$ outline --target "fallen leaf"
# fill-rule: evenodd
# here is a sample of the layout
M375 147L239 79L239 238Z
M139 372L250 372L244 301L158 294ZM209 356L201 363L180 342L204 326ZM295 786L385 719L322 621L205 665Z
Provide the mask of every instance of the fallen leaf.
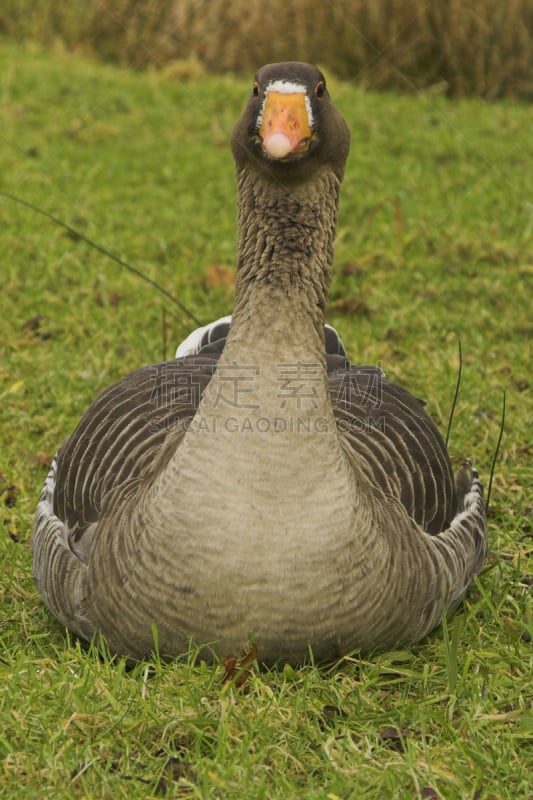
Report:
M115 290L108 291L104 291L99 287L95 285L93 289L93 294L96 304L100 307L115 307L119 304L121 297Z
M233 287L235 280L235 272L233 268L224 266L216 262L212 262L208 268L205 275L205 280L206 284L209 288L220 287Z
M164 772L161 776L156 786L156 794L166 794L170 787L169 784L176 783L183 778L189 781L194 780L196 776L190 762L177 755L173 755L169 756L164 750L159 750L154 753L154 757L165 759Z
M29 459L31 464L35 466L48 469L52 461L52 456L48 453L44 451L40 450L35 453L31 455Z
M347 714L340 707L333 705L328 704L323 706L322 711L321 718L322 722L328 725L332 725L336 723L339 719L346 718Z
M245 684L251 673L253 664L257 658L257 648L255 644L251 644L248 649L243 651L239 658L232 654L224 657L224 667L225 671L223 679L224 683L232 682L237 688L241 688Z
M399 752L405 752L406 747L405 742L408 732L404 729L400 729L390 726L379 732L379 737L384 744L390 749Z
M48 318L41 314L37 314L25 322L23 326L23 330L32 332L36 337L43 341L51 338L53 334L49 331L42 331L42 323Z
M364 271L363 267L359 264L355 262L347 262L341 265L338 271L342 276L359 275L363 273Z
M424 786L421 791L421 797L425 798L429 798L432 800L440 800L440 796L437 791L430 786Z
M26 321L23 326L24 330L34 331L38 331L40 329L42 322L47 318L41 314L37 314L31 318Z
M331 307L333 310L351 314L356 314L360 316L370 316L372 313L372 309L368 306L366 302L356 297L350 297L337 300L332 303Z

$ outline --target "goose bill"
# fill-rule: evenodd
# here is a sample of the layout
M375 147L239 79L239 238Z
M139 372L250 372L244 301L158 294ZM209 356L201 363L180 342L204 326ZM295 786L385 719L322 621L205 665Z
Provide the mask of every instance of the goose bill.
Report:
M265 98L259 134L263 150L271 157L278 159L300 155L308 150L313 134L310 127L305 91L286 93L268 90Z

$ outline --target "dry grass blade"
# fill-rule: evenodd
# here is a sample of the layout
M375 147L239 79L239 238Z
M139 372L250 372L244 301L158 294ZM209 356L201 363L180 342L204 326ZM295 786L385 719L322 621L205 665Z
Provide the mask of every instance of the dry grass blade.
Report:
M176 62L192 65L195 75L200 64L212 71L253 71L258 64L279 60L296 59L320 62L341 77L359 81L373 89L398 88L403 91L438 86L453 95L476 94L492 99L510 95L533 97L533 8L529 0L477 0L467 3L451 0L429 3L424 0L342 0L324 3L317 0L271 0L267 11L263 3L185 0L123 0L70 4L55 0L5 0L2 23L12 34L54 43L59 36L68 47L89 51L104 59L140 67L152 64L159 66ZM183 67L174 74L187 75Z
M248 648L243 651L240 656L230 655L224 657L224 670L223 683L232 683L236 688L242 688L249 678L252 672L253 665L257 663L257 648L255 644L251 644Z

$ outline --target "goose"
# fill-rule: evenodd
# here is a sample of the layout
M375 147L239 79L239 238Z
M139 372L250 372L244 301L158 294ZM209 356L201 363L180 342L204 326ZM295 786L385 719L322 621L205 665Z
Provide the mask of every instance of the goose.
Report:
M265 65L256 73L249 98L231 136L238 195L238 261L233 315L192 333L171 360L143 367L115 382L96 399L56 454L39 498L32 539L34 579L45 604L58 621L86 641L101 636L111 653L135 661L151 657L155 649L166 659L184 655L193 641L199 658L211 661L240 650L253 639L261 664L332 661L352 652L382 651L418 642L460 604L488 550L486 516L480 477L468 462L454 477L446 445L421 402L374 367L353 367L337 334L325 325L339 196L350 139L347 124L331 100L324 75L316 67L299 61Z

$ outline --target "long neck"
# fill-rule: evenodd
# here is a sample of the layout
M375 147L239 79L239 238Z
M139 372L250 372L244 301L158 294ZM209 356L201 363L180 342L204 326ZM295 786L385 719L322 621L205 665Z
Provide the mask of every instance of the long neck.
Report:
M267 177L243 171L238 174L239 221L238 270L235 305L229 334L215 374L203 396L196 420L217 418L225 425L225 414L247 419L250 415L272 420L282 416L304 415L308 420L328 418L333 437L332 410L327 377L323 326L331 273L338 199L339 181L333 174L325 170L303 185L286 188Z
M242 170L238 175L238 272L232 328L228 344L231 353L235 339L238 343L253 330L255 341L266 345L272 338L274 346L279 346L279 333L285 333L284 348L298 347L300 337L309 342L317 337L323 342L323 327L331 272L339 190L339 180L330 172L324 172L309 182L289 190L272 179Z

